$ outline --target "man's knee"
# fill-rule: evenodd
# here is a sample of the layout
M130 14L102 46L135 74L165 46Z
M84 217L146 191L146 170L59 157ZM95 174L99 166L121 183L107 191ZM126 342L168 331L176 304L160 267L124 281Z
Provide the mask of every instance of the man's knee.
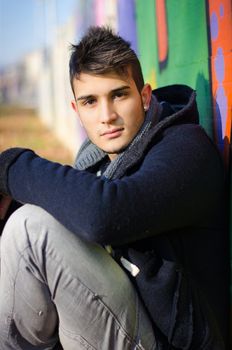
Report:
M1 239L1 255L10 255L12 250L14 255L16 251L19 253L25 250L28 246L32 246L38 243L43 244L42 242L44 239L49 227L50 226L54 225L55 219L43 209L39 207L34 205L26 204L18 209L11 215L6 224L3 231Z
M56 330L57 326L57 314L55 306L52 301L45 277L44 268L43 244L44 238L40 228L44 225L44 222L49 223L48 215L45 211L38 207L30 205L25 205L13 213L9 219L4 229L1 244L2 255L0 292L7 297L3 306L0 302L0 312L2 318L12 317L12 330L18 337L18 341L25 345L27 341L37 346L51 341L55 344L57 340Z

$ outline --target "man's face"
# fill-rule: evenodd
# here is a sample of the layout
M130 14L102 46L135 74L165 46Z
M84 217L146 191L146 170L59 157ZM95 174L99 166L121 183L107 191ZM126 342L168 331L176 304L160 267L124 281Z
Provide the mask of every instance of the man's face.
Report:
M94 75L85 73L81 73L78 79L75 79L73 83L76 100L72 102L72 106L77 113L86 132L90 140L101 149L107 153L112 161L120 152L128 146L139 130L144 120L144 108L149 106L151 94L151 87L147 83L139 94L139 92L129 70L128 71L128 76L122 76L113 72L101 75Z

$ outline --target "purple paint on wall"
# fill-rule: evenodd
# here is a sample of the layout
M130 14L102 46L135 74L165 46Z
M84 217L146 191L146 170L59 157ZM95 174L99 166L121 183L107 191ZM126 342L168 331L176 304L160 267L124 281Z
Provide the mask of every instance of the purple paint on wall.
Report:
M216 93L216 97L217 109L216 111L217 115L217 119L221 121L221 131L222 133L221 137L225 136L226 120L228 105L228 100L224 90L223 86L219 86Z
M217 52L214 63L215 70L217 81L220 83L222 83L224 79L225 73L225 68L224 57L222 48L219 47L217 50Z
M221 126L220 131L221 129L221 133L220 137L223 138L225 134L226 123L226 119L228 106L228 101L224 88L222 84L225 76L225 66L223 49L220 46L217 50L216 56L214 62L214 66L217 80L219 84L218 88L216 92L216 101L217 105L216 112L217 116L216 117L218 121L220 121Z
M137 48L137 43L136 22L136 17L135 0L118 0L117 7L118 5L118 29L119 33L122 37L130 42L133 49L136 53L138 53Z
M220 9L219 7L220 15L222 18L224 15L224 5L222 4L220 4Z
M218 20L217 16L215 12L213 12L210 19L210 26L211 36L212 40L216 40L218 36Z

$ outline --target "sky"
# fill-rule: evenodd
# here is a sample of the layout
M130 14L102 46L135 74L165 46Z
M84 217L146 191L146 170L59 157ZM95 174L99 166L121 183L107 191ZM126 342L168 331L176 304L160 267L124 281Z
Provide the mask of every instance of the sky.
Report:
M0 68L16 63L26 54L49 43L52 38L52 32L51 28L52 24L61 25L66 22L74 10L77 0L0 0Z

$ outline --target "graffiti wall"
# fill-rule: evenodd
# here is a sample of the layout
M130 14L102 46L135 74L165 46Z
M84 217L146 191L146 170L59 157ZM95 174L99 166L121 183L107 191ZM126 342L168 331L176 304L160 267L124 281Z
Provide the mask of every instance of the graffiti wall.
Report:
M231 137L232 102L232 0L210 0L206 1L196 0L183 1L173 0L146 0L146 7L141 0L135 0L135 6L136 10L137 48L141 61L145 78L155 87L176 83L188 84L197 91L197 99L200 115L200 122L217 145L223 156L229 177L228 194L231 209L232 197L231 184L232 180L230 147ZM232 212L230 208L231 234L232 238ZM231 297L232 295L232 283L231 285Z
M218 146L223 156L229 175L231 171L230 150L232 107L232 0L191 0L187 1L173 0L146 0L146 7L144 1L136 0L134 4L136 13L136 48L141 61L145 78L155 87L176 83L188 84L197 91L197 99L200 115L200 122ZM232 191L229 195L232 204ZM232 210L230 216L232 219Z
M232 95L231 87L232 81L231 69L232 63L232 23L231 0L187 1L149 0L145 9L140 0L136 0L138 31L138 44L144 69L145 78L150 79L155 86L167 85L174 82L187 84L196 89L201 123L215 140L220 148L226 152L230 135ZM154 60L147 58L151 52Z

